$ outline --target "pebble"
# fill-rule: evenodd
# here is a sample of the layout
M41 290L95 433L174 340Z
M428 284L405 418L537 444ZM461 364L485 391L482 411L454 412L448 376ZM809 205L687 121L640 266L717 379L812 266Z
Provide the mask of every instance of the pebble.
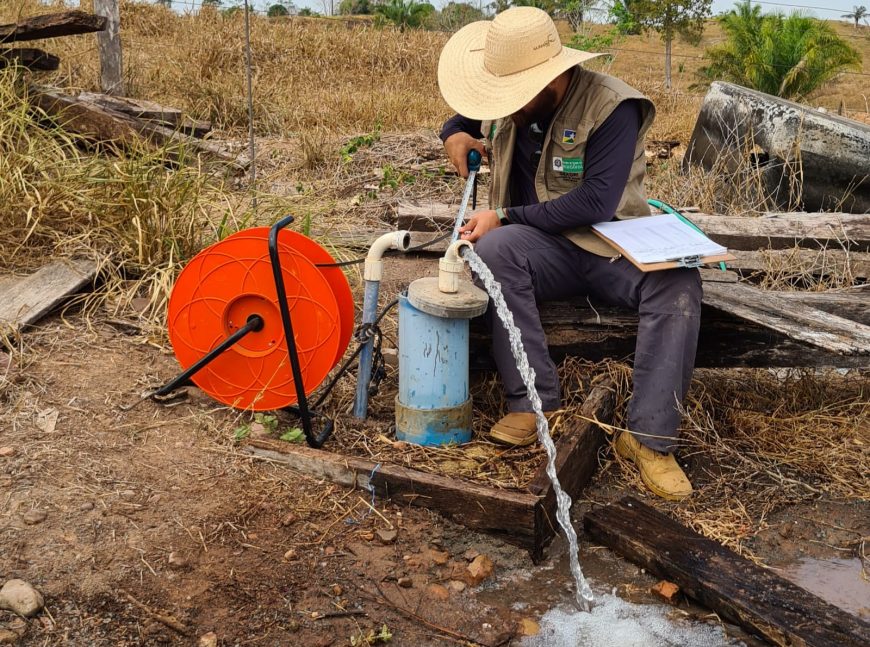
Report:
M447 589L454 593L459 593L465 590L466 586L466 583L459 580L450 580L447 584Z
M429 597L433 598L438 600L445 601L449 599L450 594L448 589L442 585L434 583L428 585L426 592Z
M336 584L335 583L332 587L332 593L336 596L341 596L343 593L343 589L340 585Z
M450 556L446 551L441 551L429 549L428 552L428 556L434 564L439 565L445 565L448 563Z
M19 638L18 634L8 629L0 628L0 645L11 645L16 643Z
M0 457L5 458L14 456L16 453L16 448L9 446L2 446L0 449Z
M474 560L466 568L470 585L476 585L492 575L494 568L494 564L488 556L481 554L474 558Z
M406 576L398 578L397 583L399 587L406 588L411 588L413 585L413 580L409 577Z
M519 629L518 633L522 636L532 636L537 635L540 631L540 624L531 618L522 618L519 623Z
M472 561L481 554L479 551L473 548L468 548L463 555L463 558L467 561Z
M43 510L34 509L27 512L22 516L24 522L28 525L35 525L40 523L44 521L47 517L47 512Z
M184 569L188 567L189 563L188 561L176 553L171 551L168 557L168 563L170 567L176 570Z
M89 511L93 509L94 507L94 503L89 501L87 501L80 504L79 509L81 511Z
M13 579L6 582L0 591L0 609L4 609L12 612L24 617L34 617L44 606L44 599L40 592L38 591L28 583L19 579Z
M200 637L199 640L198 647L217 647L218 643L218 639L215 632L208 632Z
M290 512L283 517L281 521L281 525L286 527L292 525L297 520L297 516L294 512Z
M291 548L284 553L283 558L286 561L291 561L295 560L297 555L297 551L293 548Z
M390 544L396 541L398 534L396 530L392 529L379 529L375 532L380 542L384 544Z

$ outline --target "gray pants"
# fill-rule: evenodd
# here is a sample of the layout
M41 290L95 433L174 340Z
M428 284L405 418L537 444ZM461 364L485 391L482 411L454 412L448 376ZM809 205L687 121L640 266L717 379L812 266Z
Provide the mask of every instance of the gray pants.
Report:
M696 270L680 269L643 273L625 259L611 260L581 249L562 236L549 234L529 226L513 224L490 231L476 243L475 250L491 270L502 288L506 302L520 331L525 349L536 376L535 384L545 411L559 409L561 402L559 382L555 366L550 357L538 310L538 302L584 295L608 304L630 308L640 313L634 362L633 393L628 409L627 428L640 433L638 440L654 450L665 452L673 451L680 421L677 403L681 402L689 386L693 370L699 329L702 292L700 277ZM531 411L531 405L511 352L507 334L491 307L486 315L490 325L494 358L504 385L510 411Z

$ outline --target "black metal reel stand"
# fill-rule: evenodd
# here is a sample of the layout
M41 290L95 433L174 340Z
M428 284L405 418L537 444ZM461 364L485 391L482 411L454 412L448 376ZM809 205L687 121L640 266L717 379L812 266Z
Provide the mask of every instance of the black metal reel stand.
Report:
M299 358L292 325L292 321L286 295L277 243L279 231L294 221L294 216L287 216L271 226L268 243L270 260L272 269L293 378L296 391L298 404L284 409L301 417L306 443L313 448L320 448L330 436L334 428L334 421L328 418L322 430L316 434L313 429L312 417L321 415L309 407L303 383ZM249 316L246 324L171 381L144 396L132 405L122 406L122 410L127 411L146 399L158 401L181 387L194 385L190 378L243 338L248 334L262 329L265 321L258 315L254 314Z

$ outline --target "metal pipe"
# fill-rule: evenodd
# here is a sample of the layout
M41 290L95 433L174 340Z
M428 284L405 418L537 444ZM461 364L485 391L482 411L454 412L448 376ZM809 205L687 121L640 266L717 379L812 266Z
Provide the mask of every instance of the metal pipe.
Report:
M391 248L406 252L410 245L410 232L403 230L391 232L380 237L372 244L366 257L364 268L364 296L362 312L361 333L368 336L362 338L363 347L360 353L356 392L353 414L357 419L365 419L367 415L368 393L371 376L374 340L369 333L369 328L374 322L377 315L379 287L383 271L382 254Z

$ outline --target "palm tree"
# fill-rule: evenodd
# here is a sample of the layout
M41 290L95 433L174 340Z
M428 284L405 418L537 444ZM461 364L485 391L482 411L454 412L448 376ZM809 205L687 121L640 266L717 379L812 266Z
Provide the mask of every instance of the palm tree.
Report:
M859 28L859 22L862 20L867 21L868 12L866 7L862 5L863 6L853 6L854 12L847 14L843 14L842 17L847 18L854 20L856 32Z
M421 26L427 17L434 12L434 6L426 2L420 3L413 0L389 0L389 2L379 5L375 9L376 13L382 16L387 20L395 24L403 32L408 27L415 28Z
M707 50L705 54L711 63L698 72L705 81L724 80L786 98L804 98L843 70L860 66L861 56L826 23L795 13L786 18L781 14L762 15L760 5L753 5L748 1L737 4L735 9L719 19L728 40L722 44Z

